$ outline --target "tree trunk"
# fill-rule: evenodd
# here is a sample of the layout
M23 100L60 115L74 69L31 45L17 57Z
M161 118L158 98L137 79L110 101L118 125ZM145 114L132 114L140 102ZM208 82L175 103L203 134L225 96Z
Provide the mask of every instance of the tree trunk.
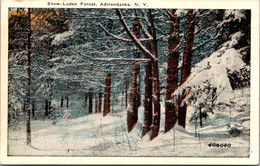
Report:
M146 64L145 71L146 72L145 79L145 104L144 121L144 128L142 133L142 137L143 136L150 131L152 123L153 108L152 103L153 83L152 85L153 80L152 71L152 62L150 61ZM150 51L151 49L151 45L150 41L147 45L147 47Z
M68 110L69 107L69 97L68 96L66 97L67 101L66 106Z
M98 113L98 102L99 98L96 92L95 97L95 113Z
M48 115L52 114L51 113L51 107L52 109L51 105L51 101L49 101L48 104Z
M127 113L127 117L128 131L129 133L131 131L137 122L138 120L138 108L140 105L140 64L135 64L133 68L132 74L132 78L130 88L130 107ZM136 17L134 21L134 23L133 32L137 39L140 39L141 35L140 26L140 22L138 18ZM140 58L140 54L139 54L136 49L134 52L134 58Z
M178 124L182 126L184 129L186 124L185 122L186 120L186 113L187 105L185 104L181 107L179 107L179 112L180 112L182 113L178 115Z
M61 99L61 109L63 106L63 96Z
M202 129L202 116L201 107L199 107L200 115L199 114L200 122L200 126Z
M91 91L89 93L89 114L92 114L93 112L92 107L93 109L93 100L92 96L93 98L92 94L93 95Z
M126 83L125 86L125 106L127 109L128 101L128 83Z
M158 136L159 131L160 127L160 96L159 79L159 75L158 60L154 61L153 62L153 68L154 86L154 115L152 131L151 140ZM152 9L149 9L149 14L151 26L152 36L153 37L152 44L152 51L153 55L157 60L157 46L156 31L155 26L154 17L152 14Z
M29 7L28 9L28 31L29 29L28 36L28 53L27 57L28 61L28 70L27 68L28 76L27 75L28 83L26 98L27 97L26 103L27 107L26 108L27 112L26 117L26 127L27 137L26 141L27 145L30 144L31 144L31 133L30 116L31 112L30 103L30 92L31 86L30 88L31 80L31 12Z
M181 84L182 84L187 80L190 75L191 71L192 53L193 53L192 50L194 39L195 20L194 19L193 10L189 10L187 14L188 24L185 34L185 46L183 58L182 75L181 80ZM178 111L178 123L179 125L184 127L185 128L186 115L187 107L185 104L182 109L181 107ZM180 99L179 100L181 101L186 97L182 95ZM181 103L180 101L179 103Z
M177 88L178 84L178 66L179 54L178 47L180 42L179 35L179 24L180 20L175 16L171 19L170 29L169 46L169 55L168 62L167 79L166 94L165 111L165 133L172 129L176 123L177 119L177 109L174 104L168 101L171 99L171 96ZM174 16L176 11L176 9L173 13Z
M23 107L23 111L25 114L26 110L26 101L24 101Z
M45 116L46 118L49 114L48 107L48 99L46 99L45 104Z
M138 108L141 104L140 86L140 64L135 64L136 70L135 68L136 80L137 94L136 92L137 98L137 106ZM140 20L136 17L134 21L134 23L133 32L137 39L140 39L141 37L141 33ZM137 49L134 49L134 58L140 58L140 52L137 52Z
M192 56L193 51L192 51L194 39L195 21L194 19L193 10L189 10L187 14L188 24L185 34L185 46L183 58L183 64L182 71L181 84L182 84L186 81L189 76L191 72L191 68Z
M138 72L139 68L135 66L134 67L132 71L132 78L130 86L129 99L129 106L127 114L127 116L128 132L130 132L132 130L136 123L138 119L138 97L137 82Z
M109 112L110 114L110 101L111 85L111 74L109 73L106 78L105 84L106 84L105 92L104 107L103 116L106 116Z
M33 99L32 108L32 116L35 117L35 101Z
M102 93L99 93L99 97L98 108L98 113L101 113L102 101Z

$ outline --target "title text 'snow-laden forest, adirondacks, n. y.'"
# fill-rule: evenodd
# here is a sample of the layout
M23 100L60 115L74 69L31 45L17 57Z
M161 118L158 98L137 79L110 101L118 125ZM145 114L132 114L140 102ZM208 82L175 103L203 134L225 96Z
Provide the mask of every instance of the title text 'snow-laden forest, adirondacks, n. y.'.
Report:
M165 9L93 9L9 8L8 89L8 155L15 156L32 155L43 156L210 156L249 157L250 119L250 24L251 10Z

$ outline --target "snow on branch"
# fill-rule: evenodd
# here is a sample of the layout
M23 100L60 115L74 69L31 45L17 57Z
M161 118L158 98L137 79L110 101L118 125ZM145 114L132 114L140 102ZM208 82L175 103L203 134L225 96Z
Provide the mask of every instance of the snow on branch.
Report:
M157 58L153 56L151 52L144 46L141 43L136 37L130 29L123 17L123 16L120 10L118 9L116 9L116 11L118 15L120 20L128 34L133 41L143 54L147 56L149 58L154 61L157 61Z
M101 19L118 20L118 17L112 17L109 15L98 15L96 16L90 15L88 16L78 16L70 17L66 17L66 19L89 19L87 20L91 19L95 20L96 18L96 20ZM134 16L128 16L124 18L128 18L132 19L137 17ZM139 16L136 18L140 19L144 19L146 18L142 17Z
M104 30L106 34L116 39L126 42L132 42L132 40L123 38L115 35L109 32L103 25L99 24L97 25L99 26Z
M218 32L215 36L205 42L194 48L193 47L193 51L198 49L208 43L212 41L213 40L215 40L218 36L219 38L220 33Z
M75 34L74 33L73 31L65 31L65 32L53 35L54 36L50 36L54 38L51 44L52 45L59 45L63 42L67 40L66 39Z
M106 86L97 82L91 81L88 79L80 79L68 78L56 77L52 77L53 79L60 80L71 80L71 82L75 82L76 81L82 83L88 83L96 85L102 87L106 87Z
M126 39L119 36L113 34L108 31L102 24L98 24L105 32L106 34L116 39L126 42L132 42L134 41L130 39ZM149 39L140 39L140 41L148 41L153 39L151 38L147 38Z
M149 60L145 59L141 59L140 57L140 59L124 58L93 58L84 54L76 52L76 51L71 50L67 50L67 51L71 51L71 52L76 54L79 55L83 56L93 61L109 61L107 62L112 61L118 61L116 62L125 61L129 61L133 62L131 61L138 62L146 62Z
M150 39L152 39L152 37L150 33L148 32L147 28L145 28L144 24L140 21L141 28L145 35L146 36Z
M18 73L10 73L10 72L7 74L20 76L22 77L27 78L27 75Z

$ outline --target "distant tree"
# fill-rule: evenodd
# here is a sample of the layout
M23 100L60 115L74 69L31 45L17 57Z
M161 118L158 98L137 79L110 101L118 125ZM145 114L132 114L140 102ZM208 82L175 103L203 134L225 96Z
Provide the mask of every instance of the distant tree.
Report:
M92 93L93 89L89 89L89 96L88 94L89 98L89 114L92 114L93 112L93 91Z
M98 104L98 113L101 113L103 111L101 110L102 104L102 93L100 91L99 94L98 101L99 99Z
M104 104L104 109L103 116L106 116L109 112L110 114L110 97L111 93L110 95L111 91L111 77L112 79L110 72L108 75L107 73L106 82L105 80L106 85L105 89Z

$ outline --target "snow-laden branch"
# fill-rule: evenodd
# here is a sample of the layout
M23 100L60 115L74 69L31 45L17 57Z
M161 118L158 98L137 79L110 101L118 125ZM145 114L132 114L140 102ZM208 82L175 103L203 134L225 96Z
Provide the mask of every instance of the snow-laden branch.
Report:
M146 62L149 60L145 59L141 59L141 58L139 59L135 58L137 59L127 58L93 58L85 54L80 53L72 50L67 50L65 51L70 51L75 54L82 56L91 60L92 61L108 61L106 62L115 61L119 62L122 61L128 61L133 62L131 61L136 62Z
M115 35L111 33L101 24L96 24L99 26L104 30L106 34L116 39L126 42L132 42L134 41L130 39L126 39L119 36ZM141 41L148 41L153 39L151 38L147 38L149 39L138 39Z
M102 28L100 29L103 29L107 35L108 35L116 39L126 42L132 42L132 40L123 38L119 36L117 36L111 33L101 24L96 24L100 27Z
M103 19L101 20L105 19L114 20L118 20L118 17L112 17L109 15L99 15L95 16L89 15L91 16L78 16L70 17L66 17L66 19L94 19L92 20L97 19ZM133 16L127 16L124 18L128 18L133 19L137 17ZM137 16L138 19L146 19L143 17Z
M93 84L104 87L106 86L98 83L90 80L102 80L106 77L99 77L101 78L94 77L96 78L92 77L85 77L82 79L83 78L79 78L71 76L65 75L55 72L54 74L50 75L49 74L49 78L51 78L55 80L64 80L68 82L68 81L70 82L74 81L74 82L76 81L81 82L85 82Z
M115 73L120 72L118 73L125 72L129 72L129 70L92 70L90 71L74 71L77 73L83 73L81 74L88 73L92 73L96 72L100 73L101 72L105 72L103 73L109 72L113 73L114 72Z
M88 52L89 50L91 54L100 54L106 57L108 56L106 55L113 53L111 54L116 55L120 53L128 51L127 49L118 49L120 50L116 49L109 50L103 51L99 51L96 49L92 48L88 48Z
M26 78L27 78L27 75L19 73L10 73L10 72L7 74L20 76Z
M216 39L220 34L219 31L216 35L207 41L192 49L193 51L198 49L211 41Z
M174 14L173 14L168 10L166 9L167 12L163 11L165 10L159 9L159 11L169 19L172 20L174 20L174 15L176 11L176 9L174 9Z
M101 87L107 87L105 85L97 83L98 82L91 81L87 79L82 79L74 78L70 78L56 77L52 77L53 79L60 80L66 80L66 81L70 80L72 82L77 82L75 81L82 83L88 83L100 86Z
M200 35L207 32L207 31L215 29L217 30L223 27L223 25L230 23L232 21L234 21L240 18L230 18L225 20L224 20L219 23L217 23L211 26L206 28L207 29L202 28L196 31L195 34L196 36L196 34L200 34Z
M146 36L150 39L152 39L152 37L150 33L149 33L147 29L141 21L140 24L141 28L145 35Z
M143 54L147 56L150 59L154 61L157 61L157 58L153 56L153 55L146 47L141 44L141 43L136 37L130 29L123 17L123 16L120 10L118 9L116 9L116 11L119 17L119 19L123 25L128 34L133 41Z

